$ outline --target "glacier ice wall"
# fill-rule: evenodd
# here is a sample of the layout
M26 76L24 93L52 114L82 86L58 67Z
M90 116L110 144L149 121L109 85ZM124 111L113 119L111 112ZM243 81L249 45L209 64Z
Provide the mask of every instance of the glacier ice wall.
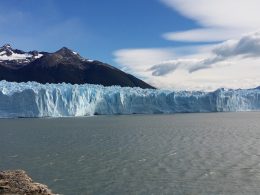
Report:
M173 91L135 88L123 88L116 86L108 87L86 84L82 85L60 84L40 84L35 82L21 83L17 83L4 81L0 81L0 117L52 117L75 116L89 116L97 114L101 115L116 114L132 114L136 113L141 114L166 113L199 112L215 112L238 111L251 111L260 110L260 88L244 90L240 90L220 89L213 92L199 92L183 91L177 92Z

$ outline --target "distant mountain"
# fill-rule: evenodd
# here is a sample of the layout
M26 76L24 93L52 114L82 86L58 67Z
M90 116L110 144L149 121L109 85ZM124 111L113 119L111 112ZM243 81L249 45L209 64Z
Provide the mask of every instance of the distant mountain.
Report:
M141 80L114 67L108 64L95 60L86 59L82 57L77 53L65 47L53 53L33 51L27 52L21 51L23 50L13 49L8 43L0 48L0 80L3 80L19 82L35 81L41 83L62 83L62 82L74 84L82 84L86 83L95 84L100 84L106 86L118 85L124 87L155 88Z

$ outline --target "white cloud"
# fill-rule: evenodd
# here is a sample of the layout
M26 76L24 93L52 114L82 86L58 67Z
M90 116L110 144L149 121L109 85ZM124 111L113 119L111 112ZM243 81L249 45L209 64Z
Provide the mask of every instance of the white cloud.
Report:
M142 49L125 49L119 50L114 53L117 58L118 61L123 65L133 65L142 66L149 65L153 63L160 62L165 59L170 58L171 59L174 55L174 51L169 49L161 48L150 48L148 49L144 48ZM142 58L145 56L146 56L146 58Z
M197 20L201 25L206 26L213 26L233 28L239 28L244 27L249 28L254 27L260 25L259 16L259 8L260 4L259 0L217 0L219 1L211 0L195 0L197 1L191 0L160 0L170 6L174 9L178 11L185 16L189 17L189 18Z
M186 47L168 48L140 48L124 49L118 50L114 52L115 59L114 60L120 65L122 69L127 70L127 69L132 70L140 70L145 71L150 68L151 68L152 65L161 64L159 63L165 62L172 61L172 59L176 59L180 57L181 56L188 56L192 58L198 54L202 53L206 55L208 51L212 50L213 46L214 45L205 45L203 46L190 46Z
M243 36L239 39L237 40L233 40L227 41L217 46L213 51L215 54L224 58L226 58L234 56L241 55L245 57L260 56L260 31L257 32L251 33L250 33Z
M248 32L246 31L238 30L234 29L230 29L212 28L203 28L199 29L194 29L185 31L177 32L171 32L163 34L163 36L166 40L170 40L188 42L205 42L218 41L222 41L228 39L237 38L243 33Z
M169 60L177 56L174 50L170 48L151 48L147 49L144 48L140 49L124 49L114 52L115 60L121 67L122 70L129 72L131 72L138 75L141 71L143 73L153 64L161 63L162 61Z
M191 19L202 27L185 31L164 33L162 37L168 40L187 42L209 42L220 41L223 43L207 46L203 45L199 45L191 47L173 48L134 49L120 50L115 53L115 58L118 64L122 64L125 70L129 70L136 75L142 75L144 80L159 88L164 88L188 90L214 90L221 87L234 88L248 88L260 86L260 31L256 31L260 28L260 14L259 10L260 4L260 0L159 0L186 17Z
M163 36L168 39L178 41L213 41L226 40L232 38L236 38L240 34L256 30L256 29L260 28L260 11L259 13L260 1L258 0L193 0L162 0L160 1L177 11L183 15L199 23L203 27L200 29L192 29L187 31L167 33Z
M260 58L258 57L260 54L260 32L254 32L243 36L236 40L229 40L220 44L205 46L196 46L184 48L152 49L134 49L120 50L115 53L116 61L126 69L137 75L142 75L146 81L158 87L163 88L208 90L212 90L220 87L235 88L246 88L255 87L260 85ZM187 50L193 50L192 55L185 52ZM166 60L170 58L172 60Z
M260 56L260 32L255 32L243 36L237 40L229 40L217 45L211 49L211 55L205 58L197 59L181 59L165 61L155 65L150 68L154 76L162 76L170 73L174 71L179 68L185 69L192 73L202 69L210 68L215 64L219 62L225 62L225 61L235 57L240 58L247 58Z
M199 64L204 64L203 61L205 60L201 59L198 59L193 58L189 59L180 59L165 61L155 65L150 68L149 70L152 71L152 75L155 76L163 76L175 71L176 70L180 68L185 69L189 69L190 71L188 72L193 72L200 68L202 66Z
M178 90L201 90L210 91L215 90L218 88L235 88L233 89L242 88L253 88L259 86L260 82L260 58L246 58L242 59L238 58L234 58L230 61L219 62L215 64L210 68L206 69L202 69L191 74L184 69L179 68L172 72L163 76L156 76L150 75L145 78L146 81L159 88L164 88Z

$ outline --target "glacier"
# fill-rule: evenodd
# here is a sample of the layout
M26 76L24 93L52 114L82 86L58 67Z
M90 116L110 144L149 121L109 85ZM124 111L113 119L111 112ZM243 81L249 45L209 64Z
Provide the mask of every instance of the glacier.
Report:
M147 89L123 87L116 86L106 87L99 85L86 84L80 85L64 84L42 84L34 82L20 83L0 81L0 118L27 117L59 117L82 116L104 115L125 114L137 114L182 113L205 112L225 112L248 111L256 111L260 110L260 88L250 89L239 89L235 90L222 88L212 92L194 91L175 91L152 89Z

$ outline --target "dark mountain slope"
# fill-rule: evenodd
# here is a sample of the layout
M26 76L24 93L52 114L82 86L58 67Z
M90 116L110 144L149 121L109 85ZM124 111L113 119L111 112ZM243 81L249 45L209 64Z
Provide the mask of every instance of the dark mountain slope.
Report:
M65 47L53 53L41 52L33 51L35 52L24 52L20 50L13 50L8 44L8 53L2 46L2 57L0 48L0 80L14 81L19 82L35 81L41 83L62 83L62 82L74 84L82 84L86 83L95 84L100 84L105 86L118 85L124 87L130 87L153 88L153 87L141 80L114 67L108 64L83 58L78 54ZM19 53L15 52L19 51Z

